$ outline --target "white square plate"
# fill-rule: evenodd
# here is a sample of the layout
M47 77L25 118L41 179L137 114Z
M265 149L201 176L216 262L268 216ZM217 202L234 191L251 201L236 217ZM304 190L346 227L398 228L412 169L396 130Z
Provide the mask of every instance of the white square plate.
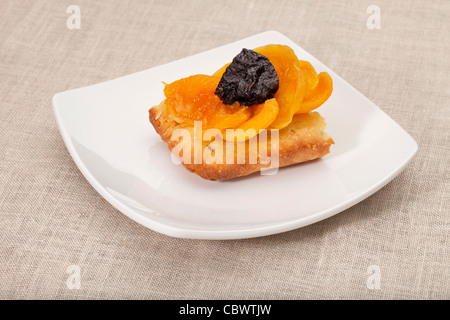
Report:
M340 212L373 194L401 172L417 152L417 144L401 127L369 100L318 60L280 33L268 31L221 47L154 68L88 87L58 93L53 98L53 109L61 134L68 149L79 169L96 190L112 205L130 218L147 227L170 236L203 239L234 239L261 236L287 231L319 221ZM148 121L148 109L163 100L163 81L168 83L193 74L211 74L233 58L243 48L255 48L267 44L284 44L293 48L299 59L310 61L318 72L327 71L334 81L334 90L329 100L317 110L327 121L327 131L335 141L330 154L321 159L280 169L276 175L254 175L225 182L214 182L205 180L172 162L169 150Z

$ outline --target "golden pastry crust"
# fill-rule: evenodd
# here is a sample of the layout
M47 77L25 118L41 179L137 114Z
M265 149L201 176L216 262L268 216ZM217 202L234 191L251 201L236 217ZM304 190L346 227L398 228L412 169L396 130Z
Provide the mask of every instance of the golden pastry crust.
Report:
M187 169L205 179L222 181L250 174L271 166L266 160L271 157L271 137L268 133L267 157L263 157L265 153L257 153L256 161L249 161L249 141L234 143L234 148L227 148L226 145L233 143L220 140L212 141L203 141L201 150L209 149L207 153L203 153L201 163L194 163L194 131L193 127L186 127L183 123L179 123L168 114L164 102L159 105L149 109L149 119L156 131L167 144L171 151L178 145L183 144L183 139L175 140L170 139L175 129L185 129L189 131L192 138L189 142L192 150L190 160L181 162ZM282 167L319 158L329 153L330 147L334 143L333 139L324 132L325 120L316 112L295 115L291 123L279 131L278 154L278 167ZM237 163L238 143L245 143L245 163L241 164ZM213 155L218 143L222 143L223 157L216 157L216 162L210 155L210 150ZM236 160L231 164L226 163L227 156ZM222 163L218 163L217 158L222 158Z

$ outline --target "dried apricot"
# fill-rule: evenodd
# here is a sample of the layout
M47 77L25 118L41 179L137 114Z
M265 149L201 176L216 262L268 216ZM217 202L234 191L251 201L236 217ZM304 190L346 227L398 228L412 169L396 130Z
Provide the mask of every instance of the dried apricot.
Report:
M219 130L223 130L229 128L236 128L238 127L245 122L252 116L252 112L250 108L251 107L242 107L242 108L235 112L235 113L224 115L223 117L219 116L217 117L215 122L210 126L214 128L215 128Z
M312 65L307 61L302 60L298 60L298 64L300 68L303 72L303 74L306 78L307 86L306 92L310 91L316 88L318 84L319 80L318 75L316 71Z
M234 141L238 142L247 140L258 134L260 129L265 129L275 120L277 116L279 111L279 107L277 102L275 98L267 100L261 104L251 106L252 115L249 120L246 121L236 128L233 135L225 135L225 139L229 141Z
M279 77L279 88L275 96L279 106L279 112L277 117L270 126L270 128L279 129L286 127L292 120L293 115L299 110L305 93L307 84L306 77L297 57L292 49L285 45L268 45L253 50L267 57L273 65Z
M306 92L304 99L297 113L306 113L311 111L317 108L323 104L331 95L333 90L333 83L331 78L328 73L323 72L318 75L318 84L316 88L310 91Z
M246 121L250 117L251 113L246 107L242 107L238 105L224 105L220 99L213 93L219 81L216 77L200 74L180 79L172 83L165 85L164 92L166 99L165 104L169 113L181 122L186 122L201 121L204 128L216 127L221 130L226 127L231 126L235 127Z

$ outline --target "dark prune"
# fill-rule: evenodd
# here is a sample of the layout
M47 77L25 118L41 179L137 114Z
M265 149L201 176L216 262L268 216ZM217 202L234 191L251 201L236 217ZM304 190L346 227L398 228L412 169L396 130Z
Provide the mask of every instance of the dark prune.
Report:
M268 58L254 51L244 48L233 60L224 73L214 93L222 100L224 104L230 105L236 102L247 106L262 103L268 99L273 98L279 87L279 79L275 69Z

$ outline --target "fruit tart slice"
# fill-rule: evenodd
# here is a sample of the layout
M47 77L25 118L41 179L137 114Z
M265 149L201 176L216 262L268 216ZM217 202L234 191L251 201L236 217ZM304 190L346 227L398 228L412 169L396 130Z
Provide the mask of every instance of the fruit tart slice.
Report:
M165 100L149 110L149 119L156 131L187 169L208 180L226 180L261 171L267 174L277 173L277 168L319 158L330 152L330 146L335 142L324 132L325 120L316 112L310 112L325 102L331 95L333 88L332 80L328 73L317 73L309 62L299 60L291 48L284 45L269 45L252 50L244 49L233 60L212 75L194 75L165 85L164 92Z

